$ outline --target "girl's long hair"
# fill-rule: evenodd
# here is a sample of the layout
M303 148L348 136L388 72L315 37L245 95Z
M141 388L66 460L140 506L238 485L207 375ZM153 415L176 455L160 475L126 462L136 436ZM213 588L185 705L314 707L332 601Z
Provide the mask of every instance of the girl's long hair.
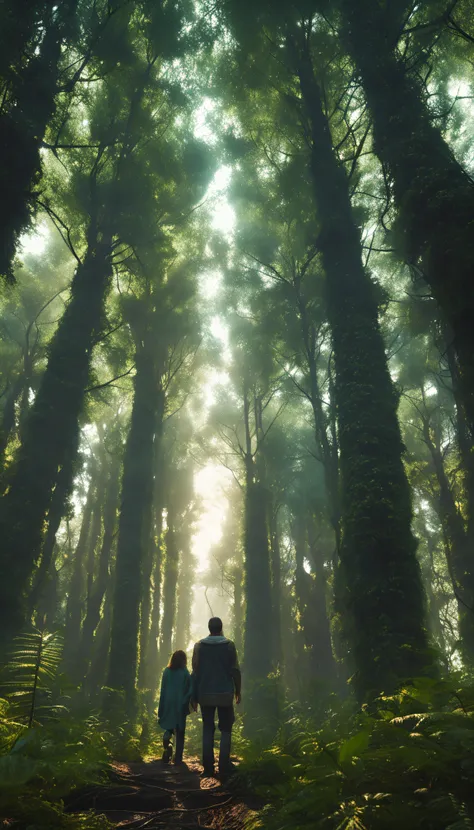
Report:
M185 668L187 664L187 658L185 652L181 650L176 650L172 655L168 664L168 668L172 670L176 670L181 668Z

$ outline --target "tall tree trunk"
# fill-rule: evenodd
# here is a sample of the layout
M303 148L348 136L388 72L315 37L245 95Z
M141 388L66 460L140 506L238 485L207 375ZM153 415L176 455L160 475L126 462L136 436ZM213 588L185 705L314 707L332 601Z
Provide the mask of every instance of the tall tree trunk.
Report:
M444 531L448 569L458 607L458 619L463 659L467 666L474 666L474 552L470 544L463 517L458 509L444 465L441 447L434 439L428 418L423 418L423 433L424 441L431 455L434 469L439 488L439 497L435 505Z
M159 650L160 624L162 577L162 553L163 549L162 530L163 520L162 487L155 495L154 516L155 514L154 532L152 540L154 564L152 578L152 602L150 618L150 626L147 641L147 651L144 657L144 673L143 688L157 689L159 681Z
M295 555L296 564L295 577L295 593L300 625L302 629L307 658L309 658L309 665L303 666L303 674L310 674L313 681L329 684L334 680L335 668L332 656L332 650L326 603L326 587L324 578L316 572L308 573L305 568L305 559L311 559L311 563L315 572L316 568L313 557L319 558L314 539L312 540L311 553L308 549L308 534L304 517L300 516L296 519L294 531ZM312 535L313 531L312 523L309 523Z
M164 394L161 399L161 405L157 415L157 420L155 438L153 449L154 469L154 477L148 509L146 511L144 525L145 551L143 573L143 585L140 615L139 652L138 679L138 688L143 689L151 688L147 685L147 679L152 677L148 670L147 659L149 652L149 639L152 634L152 617L154 602L154 592L153 575L155 571L157 557L159 553L155 538L155 507L157 500L157 496L162 490L163 461L162 442L164 408L165 404Z
M105 593L103 613L97 628L93 642L93 648L90 657L90 664L84 687L85 691L90 698L98 694L100 689L104 686L107 675L110 645L110 639L112 620L112 602L113 586L109 584Z
M77 448L75 445L65 461L59 472L56 485L54 490L48 515L48 524L41 555L41 561L35 574L31 591L28 598L29 615L31 616L37 607L43 593L47 588L47 584L52 576L51 570L53 566L53 555L56 543L56 535L66 509L66 504L71 492L73 485L74 471L77 452Z
M11 99L9 110L0 114L0 139L2 147L2 163L0 175L0 188L2 195L0 202L0 273L13 281L12 264L19 235L26 229L34 199L34 188L41 173L41 160L40 151L46 128L54 112L58 81L62 42L67 35L75 13L77 0L65 0L60 4L42 3L45 12L42 22L45 32L40 46L22 69L14 73L6 97ZM27 13L26 18L31 20L31 14Z
M232 607L233 629L233 638L239 659L242 653L243 643L244 611L243 582L242 579L242 567L239 563L234 570L232 582L233 588L233 602Z
M290 700L305 700L304 690L301 685L298 668L301 661L302 640L300 632L296 630L295 621L295 599L292 591L289 586L285 585L282 594L282 606L281 610L282 618L282 633L283 665L284 669L283 674L285 688L288 690L288 696Z
M246 605L244 652L244 663L247 682L259 684L265 681L272 669L272 608L270 558L267 522L267 494L257 477L257 469L252 452L250 437L248 392L244 392L244 416L247 439L245 463L246 467L244 517L244 574Z
M82 561L77 563L77 568L75 568L69 591L65 633L64 656L65 666L69 676L75 684L83 683L85 672L85 668L80 657L80 648L82 636L82 627L90 585L90 575L94 568L97 548L101 533L102 510L103 479L101 475L96 486L89 538L86 551Z
M95 480L91 477L86 503L83 509L81 527L78 542L74 554L70 579L67 595L65 627L64 638L65 642L64 653L65 666L69 670L74 661L80 633L82 608L85 586L85 566L90 544L92 519L96 494Z
M311 322L300 279L294 283L304 348L308 365L310 388L310 400L313 413L315 437L324 472L325 486L329 509L329 520L334 531L337 555L341 544L341 514L338 449L334 432L328 431L328 418L323 408L318 373L318 366L316 354L316 335L314 326Z
M143 577L142 596L140 608L139 651L139 657L137 681L138 688L142 690L147 688L145 684L147 672L146 669L146 656L148 652L148 640L150 633L152 602L152 577L155 563L154 559L156 551L150 526L148 533L144 532L149 541L145 545L143 569Z
M403 448L397 413L397 399L388 369L373 285L362 264L360 235L352 215L347 179L334 151L329 126L322 107L321 94L314 75L308 41L296 30L287 40L299 81L305 112L310 124L312 142L311 167L320 231L318 242L326 275L326 300L334 353L335 377L334 394L338 420L342 490L343 540L340 555L352 620L347 629L356 670L354 678L356 692L360 700L384 690L394 690L402 680L424 673L429 660L424 622L424 599L415 541L411 531L412 510L409 488L402 461ZM400 596L403 600L404 614L400 613Z
M0 504L0 636L4 642L19 630L24 620L23 595L41 547L43 526L49 508L58 470L77 443L79 417L82 411L94 341L101 327L103 305L111 274L111 241L105 237L99 242L92 231L90 244L83 262L78 266L71 288L71 298L49 347L49 360L33 405L30 410L23 440L9 480L9 487Z
M135 704L135 687L137 671L140 612L143 584L142 572L145 547L148 543L145 533L150 526L148 519L152 506L154 459L154 438L156 430L157 416L163 397L156 366L156 358L150 346L153 342L148 331L137 340L136 373L134 381L134 397L130 428L125 451L117 549L108 685L114 689L125 691L127 707L133 712Z
M280 541L278 525L278 509L273 505L273 500L269 497L268 523L269 527L270 553L271 585L272 589L272 624L273 640L272 653L275 669L281 668L283 656L282 647L281 608L281 562Z
M436 546L433 536L425 523L424 534L426 541L428 555L426 563L424 566L424 579L426 586L428 606L428 625L439 648L442 660L444 655L448 655L448 648L444 629L441 621L440 612L444 603L444 599L434 592L433 586L435 575L434 557ZM449 669L448 663L445 670Z
M85 681L87 674L87 666L93 652L94 635L99 624L102 604L110 577L110 569L113 544L116 526L121 460L117 454L112 460L110 470L104 513L104 531L101 548L98 559L98 570L96 578L88 593L86 612L83 624L81 640L77 661L81 666L81 675Z
M448 365L451 376L453 393L456 409L457 442L463 470L466 514L466 531L470 548L474 551L474 455L472 438L466 419L460 389L458 365L452 344L452 339L448 331L445 341L445 351Z
M314 573L311 595L311 602L315 619L315 623L318 633L317 639L313 643L313 662L317 675L325 682L332 686L337 674L337 666L334 658L329 618L328 613L327 578L323 551L318 543L317 532L314 519L310 518L307 524L308 554Z
M161 629L160 652L160 662L162 667L167 663L172 651L172 641L176 618L176 606L179 565L179 550L175 526L176 520L173 514L173 507L171 502L168 506L168 517L167 521L168 527L166 537L166 555L164 571L163 602L163 615Z
M424 275L450 326L459 369L459 382L472 440L474 436L474 265L474 236L472 224L474 212L474 184L455 158L439 129L433 125L424 94L417 79L409 75L406 64L396 50L406 4L400 4L398 18L390 16L389 4L383 4L375 0L342 0L346 24L343 35L360 75L373 121L375 151L387 169L393 184L393 193L399 213L398 222L406 261L420 264Z
M180 567L178 581L178 590L176 624L174 638L174 648L177 649L187 650L190 640L191 618L191 610L193 595L192 588L193 584L194 558L191 553L190 547L191 541L191 536L187 534L181 547L181 552Z
M246 704L245 702L245 724L246 734L251 737L257 732L267 732L269 738L274 733L278 716L278 698L273 680L269 681L273 666L272 596L267 520L267 494L260 482L254 480L255 464L247 462L246 488L244 507L245 522L244 539L244 579L246 603L243 665L244 669Z
M36 627L42 628L47 631L51 631L55 625L59 603L59 572L55 565L55 562L59 547L55 545L52 553L50 566L47 578L42 588L35 610L35 623Z
M267 494L259 480L257 466L254 459L250 429L250 412L249 389L245 382L244 394L245 464L244 539L245 632L244 643L244 666L248 685L262 686L272 669L272 602L270 560L267 520ZM259 716L257 695L252 692L251 705L251 718ZM256 431L258 435L260 414L257 410L256 399L254 401Z

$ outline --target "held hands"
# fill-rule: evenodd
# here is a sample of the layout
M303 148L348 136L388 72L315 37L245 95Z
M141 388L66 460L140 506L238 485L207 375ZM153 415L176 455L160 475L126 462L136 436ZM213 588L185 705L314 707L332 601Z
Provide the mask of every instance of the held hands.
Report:
M191 707L194 712L197 712L198 708L198 702L194 700L191 700Z
M240 693L236 693L235 697L235 701L238 706L241 702L241 695Z

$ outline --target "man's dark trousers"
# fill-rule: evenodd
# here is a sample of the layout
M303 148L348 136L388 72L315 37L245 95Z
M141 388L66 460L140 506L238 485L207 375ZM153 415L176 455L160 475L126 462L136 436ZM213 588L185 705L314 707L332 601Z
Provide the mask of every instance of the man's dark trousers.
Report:
M201 706L201 711L203 723L203 766L206 771L213 771L215 762L214 755L215 713L217 708L218 716L218 727L221 733L219 759L219 772L226 773L230 766L231 736L232 728L235 718L233 706L219 706L211 705L209 706Z

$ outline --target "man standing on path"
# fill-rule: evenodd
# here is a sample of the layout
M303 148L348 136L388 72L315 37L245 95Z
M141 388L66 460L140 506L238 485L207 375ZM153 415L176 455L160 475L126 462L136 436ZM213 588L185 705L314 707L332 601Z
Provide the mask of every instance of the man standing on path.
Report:
M204 776L214 776L214 748L215 716L216 708L218 713L218 727L221 734L219 760L219 775L224 776L230 773L232 768L230 760L232 727L235 720L233 702L241 703L241 677L235 645L223 635L223 627L221 619L213 616L208 623L210 635L195 644L192 661L192 697L194 709L200 704L203 724L203 756Z

